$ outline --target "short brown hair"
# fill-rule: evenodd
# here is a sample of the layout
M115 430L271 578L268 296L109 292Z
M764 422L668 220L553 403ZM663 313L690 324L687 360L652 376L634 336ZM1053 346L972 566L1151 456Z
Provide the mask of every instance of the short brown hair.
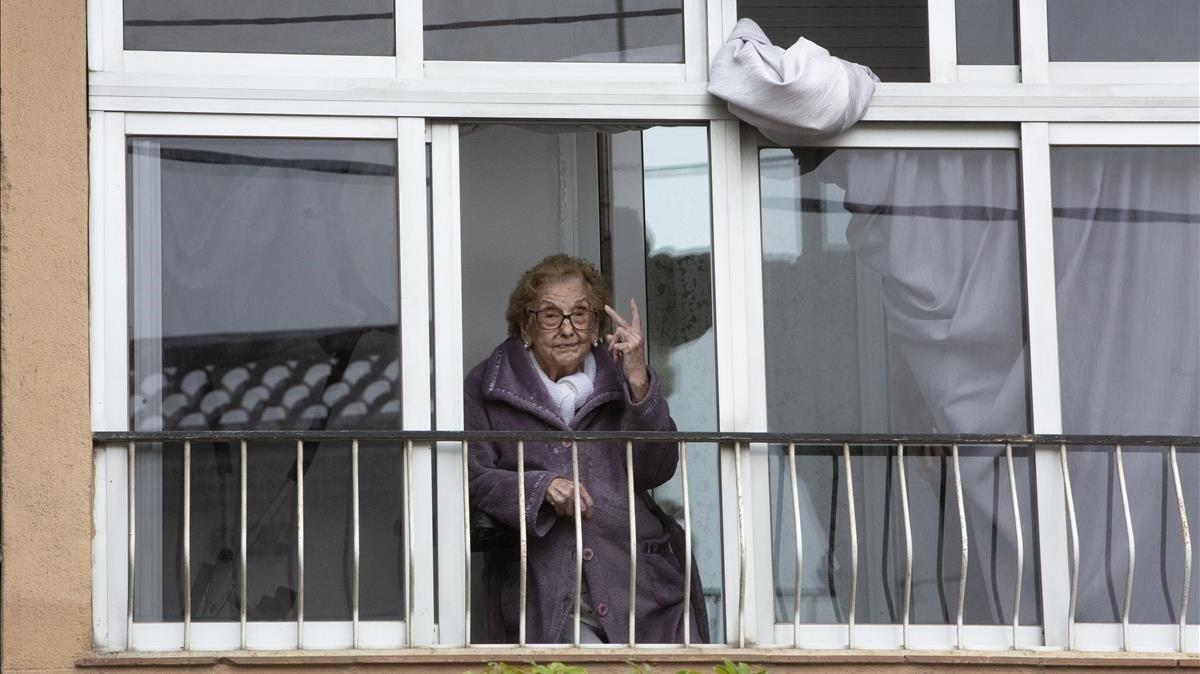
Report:
M522 274L510 296L506 316L509 336L521 337L521 325L529 319L529 312L540 290L547 282L560 280L566 278L577 278L583 281L588 297L590 308L600 313L603 319L603 307L609 303L608 291L604 279L596 267L590 261L560 253L547 256Z

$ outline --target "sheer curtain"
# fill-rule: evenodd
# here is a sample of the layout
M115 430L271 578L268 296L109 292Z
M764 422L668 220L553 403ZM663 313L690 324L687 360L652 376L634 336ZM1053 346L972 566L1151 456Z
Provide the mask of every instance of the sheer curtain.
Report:
M792 204L764 199L764 207L791 211L801 231L790 246L782 243L788 232L764 212L765 286L773 310L767 318L769 419L772 430L819 432L1020 433L1028 431L1025 345L1021 296L1020 232L1015 152L1003 150L922 150L797 151L791 167ZM961 462L970 552L965 619L969 624L1011 622L1016 551L1002 447L963 450ZM952 470L944 449L909 448L907 462L914 540L914 623L954 622L961 569ZM853 468L862 537L858 619L868 622L900 622L904 552L894 449L864 449ZM835 456L805 456L802 462L807 491L802 510L806 561L802 582L816 604L801 609L811 621L839 620L849 588L848 534L845 530L845 474ZM777 584L785 595L793 572L788 512L777 519ZM1032 539L1030 461L1017 453L1018 482L1026 540ZM1022 590L1022 621L1037 621L1036 578L1028 572ZM809 407L800 388L843 401L841 405ZM790 620L790 596L781 596L776 615ZM774 488L788 489L781 469ZM1032 564L1031 546L1026 546L1026 569ZM822 600L834 610L819 610Z
M1194 147L1060 147L1052 150L1052 188L1063 426L1066 433L1094 434L1200 435L1200 152ZM1125 448L1125 468L1137 546L1131 621L1147 623L1176 623L1183 578L1183 546L1166 448ZM1110 447L1072 452L1070 460L1081 539L1078 620L1088 622L1119 622L1124 603L1128 551L1114 453ZM1200 456L1195 448L1180 449L1179 464L1187 508L1193 523L1200 510ZM1200 584L1192 580L1188 622L1200 620ZM1200 559L1200 538L1193 535L1194 559Z

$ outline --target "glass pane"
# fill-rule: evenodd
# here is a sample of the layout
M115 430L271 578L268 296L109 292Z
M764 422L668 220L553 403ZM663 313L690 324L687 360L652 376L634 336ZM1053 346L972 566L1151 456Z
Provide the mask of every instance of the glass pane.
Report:
M392 141L160 138L131 138L128 149L131 315L131 427L138 430L394 429L400 424L395 151ZM295 445L255 442L248 447L248 610L251 620L293 619L296 582ZM193 619L226 620L236 616L236 574L240 446L233 442L192 444L192 557ZM307 584L306 615L314 619L349 619L350 482L349 443L306 444L306 571L324 582ZM138 620L179 619L181 552L182 446L146 444L139 449L138 478ZM380 566L363 566L363 596L391 601L393 618L401 616L397 498L372 496L382 507L363 511L363 550L372 549ZM363 498L384 489L399 490L397 447L363 447Z
M395 54L394 0L124 0L124 47L128 50L155 50L168 51L389 56Z
M1076 434L1199 435L1200 431L1200 238L1200 152L1194 147L1057 147L1051 152L1060 372L1064 432ZM1136 538L1136 558L1131 621L1145 623L1176 623L1183 578L1183 548L1166 448L1125 448L1125 469ZM1113 447L1074 451L1069 463L1075 490L1081 550L1078 614L1080 622L1120 621L1127 570L1126 535ZM1200 494L1194 478L1200 471L1200 448L1179 449L1179 463L1188 515L1200 512ZM1192 583L1188 621L1200 620L1200 584ZM1200 539L1193 538L1194 558L1200 558Z
M764 150L760 152L768 409L771 432L829 433L1022 433L1028 431L1016 153L1008 150ZM807 621L844 623L849 606L850 558L844 467L839 447L801 449L798 464L803 558L801 618ZM999 625L1011 620L1015 540L1002 447L963 448L961 462L972 560L967 573L966 621ZM952 486L947 492L948 448L909 448L907 462L914 540L938 543L914 549L913 621L954 622L960 578L957 509ZM860 580L856 618L865 622L899 622L904 554L894 448L855 449L852 465L860 532ZM771 477L778 621L791 622L794 607L795 535L785 448L772 448ZM1015 459L1026 542L1032 540L1030 455L1017 449ZM1022 620L1037 621L1036 585L1027 575L1022 591ZM1026 568L1034 568L1031 546L1026 545Z
M683 59L683 0L574 0L565 3L548 0L507 0L483 3L466 0L424 0L424 46L426 60L497 61L552 61L681 63Z
M774 44L786 48L803 37L827 49L832 55L870 67L882 81L929 82L928 9L926 0L856 0L832 3L827 0L737 0L738 17L751 18L758 23Z
M1200 24L1200 3L1196 0L1047 0L1050 61L1135 62L1159 62L1200 61L1200 41L1197 37L1197 28Z
M957 62L961 65L1014 65L1018 63L1016 32L1017 18L1017 8L1015 0L956 0L955 10L956 22Z
M505 310L510 292L521 273L546 255L563 251L595 262L611 284L617 310L628 317L628 299L635 298L641 308L650 361L659 376L673 418L681 429L716 430L715 345L712 316L710 206L707 130L702 127L653 127L636 131L621 126L610 131L570 126L493 124L462 128L460 140L464 326L464 365L467 371L486 358L506 336ZM723 641L723 592L717 447L696 444L687 450L694 552L706 599L711 641ZM477 552L472 568L477 570L473 635L487 635L487 616L497 612L481 583L485 566L499 564L492 552ZM678 473L654 492L654 501L666 514L682 524L683 506Z

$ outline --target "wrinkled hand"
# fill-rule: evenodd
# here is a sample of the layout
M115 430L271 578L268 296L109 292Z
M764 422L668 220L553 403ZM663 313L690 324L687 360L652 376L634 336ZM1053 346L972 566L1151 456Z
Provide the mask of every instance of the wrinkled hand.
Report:
M553 507L559 516L572 516L574 512L574 494L572 481L564 478L559 477L552 480L545 494L545 501ZM593 500L582 482L579 486L580 508L584 519L590 519L593 513Z
M649 392L649 378L645 342L641 332L640 315L636 302L631 298L630 302L631 318L626 322L612 307L605 305L605 311L612 319L616 327L613 333L607 336L605 341L610 354L621 365L634 402L640 402Z

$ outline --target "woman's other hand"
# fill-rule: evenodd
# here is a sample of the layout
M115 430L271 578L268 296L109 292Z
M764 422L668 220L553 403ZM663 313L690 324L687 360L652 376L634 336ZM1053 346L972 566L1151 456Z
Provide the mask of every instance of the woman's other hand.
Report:
M573 481L559 477L552 480L545 493L545 501L551 505L560 516L573 516L574 510ZM593 501L586 488L580 483L579 488L580 506L584 519L590 519L592 515Z
M634 402L640 402L649 392L650 384L645 345L641 330L640 315L636 302L632 298L630 302L631 318L626 322L612 307L605 305L605 311L612 319L616 327L614 332L606 337L606 342L610 355L621 365Z

